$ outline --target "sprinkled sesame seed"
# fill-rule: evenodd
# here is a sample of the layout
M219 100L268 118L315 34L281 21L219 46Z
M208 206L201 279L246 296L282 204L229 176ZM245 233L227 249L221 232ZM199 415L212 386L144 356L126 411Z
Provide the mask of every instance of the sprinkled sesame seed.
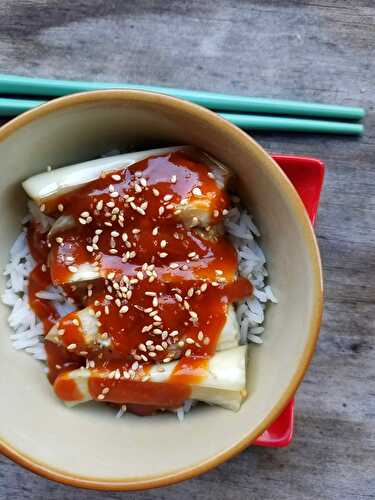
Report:
M155 236L158 234L158 229L160 228L156 227L152 230L152 235Z
M192 222L193 226L195 226L199 224L199 221L198 216L197 218L196 216L192 218Z
M155 197L156 195L156 197L160 195L159 191L155 188L152 188L152 192Z
M225 217L229 212L227 209L223 209L222 212L222 213Z
M160 258L166 258L168 255L168 253L166 252L160 252L159 254Z
M105 397L105 395L103 394L99 394L97 397L98 400L103 400Z
M216 269L215 272L217 275L223 275L224 274L222 270Z
M194 189L193 187L192 193L196 196L201 196L202 194L201 189L197 187L195 187Z
M162 361L164 362L162 363L167 363L171 361L173 359L169 357L164 358Z
M152 297L156 296L156 292L150 291L146 291L145 294L146 296L150 296Z
M165 210L163 206L160 206L158 211L159 215L163 215L163 214Z
M143 280L144 278L144 276L142 272L140 270L139 272L138 270L137 275L138 280Z
M188 357L190 357L192 353L191 349L187 349L185 352L185 356Z
M200 288L202 292L206 291L208 286L207 283L203 283L200 287Z
M194 288L192 287L190 288L189 289L187 293L188 297L192 297L194 293Z
M99 200L96 205L96 209L99 211L102 210L104 204L103 200Z
M215 179L215 177L213 173L212 172L208 172L208 177L212 178L210 179Z
M198 314L194 311L189 311L190 316L194 319L197 319L198 318Z
M64 208L64 205L60 203L59 203L57 208L59 208L57 209L61 212L63 212Z
M156 314L153 318L155 319L153 320L160 322L158 321L162 321L161 317L157 315Z
M68 345L67 348L68 350L72 350L76 349L77 345L78 344L72 343Z
M86 248L88 252L92 253L94 251L93 246L87 245Z
M109 253L113 254L117 254L118 252L118 250L114 248L111 248L109 251Z
M111 176L113 180L117 181L121 181L121 176L117 174L114 174Z
M164 201L170 201L173 197L173 195L169 194L167 194L163 197Z
M86 223L86 219L84 219L80 217L79 220L80 224L85 225Z
M165 248L167 245L167 241L165 240L161 240L160 245L161 248Z
M175 297L178 302L182 302L183 300L182 296L176 293L175 296Z
M153 299L152 303L153 307L157 307L158 305L158 300L156 296L153 298Z
M172 175L170 179L170 181L172 184L176 183L177 179L177 176L176 175Z
M44 212L46 208L46 206L44 203L39 206L41 207L39 207L41 212Z
M198 334L198 340L202 341L204 337L204 335L202 331L199 331Z
M147 185L147 180L143 177L141 177L140 180L140 184L144 187L148 186Z
M114 191L110 193L110 197L113 198L117 198L119 195L120 194L116 191Z
M125 305L121 307L119 311L121 315L122 314L127 313L129 309L127 305Z
M47 268L46 264L42 264L42 270L43 272L47 272Z
M72 273L76 273L78 270L79 269L75 266L70 265L69 267L68 265L68 270Z
M212 281L211 284L214 288L215 287L219 286L219 283L216 281Z
M179 265L178 263L173 263L169 264L169 267L172 269L176 269L180 266Z
M154 352L149 352L148 355L149 357L153 358L157 356L158 355Z
M111 236L114 237L118 237L120 234L116 231L111 231Z
M219 215L219 210L215 209L213 212L213 215L216 219Z

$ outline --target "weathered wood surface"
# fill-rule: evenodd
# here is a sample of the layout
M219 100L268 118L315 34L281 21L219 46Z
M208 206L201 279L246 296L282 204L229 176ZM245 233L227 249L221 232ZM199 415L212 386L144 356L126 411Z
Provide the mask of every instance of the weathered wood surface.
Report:
M227 0L185 1L41 0L1 0L0 5L0 71L18 74L160 84L218 91L360 105L367 107L366 132L362 139L313 135L255 134L256 138L270 151L305 154L322 158L328 167L317 229L325 269L326 302L323 326L316 356L297 397L296 434L293 445L286 449L249 449L229 462L198 478L167 488L126 496L135 499L294 499L375 499L375 364L374 341L375 313L375 120L374 116L375 44L375 2L320 0L305 1L245 1ZM0 461L0 499L92 500L104 497L110 499L125 498L125 494L90 492L55 484L26 471L2 457Z

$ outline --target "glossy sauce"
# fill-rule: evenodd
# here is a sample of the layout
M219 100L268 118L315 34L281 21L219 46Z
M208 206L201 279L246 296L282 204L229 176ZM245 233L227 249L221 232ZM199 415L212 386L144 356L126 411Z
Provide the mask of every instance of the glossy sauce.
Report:
M231 243L217 230L229 205L229 198L210 173L206 165L181 152L145 159L121 171L112 172L46 204L46 211L55 218L64 215L74 219L75 225L55 233L48 243L37 235L37 227L30 225L29 236L34 256L40 264L29 282L30 305L45 322L46 332L56 319L56 311L35 297L35 290L46 288L50 275L53 283L63 285L66 291L83 264L97 275L94 287L91 282L74 289L75 298L98 322L93 340L86 340L85 327L74 312L59 322L59 345L48 346L50 379L53 383L59 373L84 365L93 369L89 382L91 398L117 403L131 403L142 412L142 405L165 408L176 408L190 396L190 385L204 379L209 359L215 352L218 339L226 320L228 305L252 293L251 284L243 278L237 279L237 254ZM179 358L178 364L166 383L153 383L147 380L147 373L154 363L162 364ZM119 370L120 378L103 379L102 374ZM207 229L199 227L207 213L211 220ZM48 262L49 272L42 273L41 265ZM98 399L104 384L109 390ZM64 389L64 397L68 397L69 389Z

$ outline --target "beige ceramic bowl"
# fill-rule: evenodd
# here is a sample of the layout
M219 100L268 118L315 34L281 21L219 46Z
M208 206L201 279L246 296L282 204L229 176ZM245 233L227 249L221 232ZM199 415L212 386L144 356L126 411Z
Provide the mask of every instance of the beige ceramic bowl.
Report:
M0 305L0 393L1 397L0 448L7 456L24 466L51 479L82 487L106 489L141 489L165 485L192 477L221 463L248 446L278 415L297 389L310 361L318 335L322 308L322 286L319 254L311 225L295 190L267 153L247 135L212 112L186 102L160 95L133 91L105 91L81 94L55 100L13 120L0 129L1 184L0 188L1 238L0 267L6 266L9 249L20 228L20 221L25 212L25 196L21 188L21 181L51 165L57 167L98 156L114 148L135 150L163 145L192 144L209 152L236 172L244 201L254 215L262 233L262 245L267 257L272 286L280 302L267 310L264 345L251 347L248 369L248 397L238 414L215 407L202 406L193 410L181 426L174 415L166 414L145 418L129 415L115 420L113 409L86 405L69 410L55 398L40 364L24 353L13 351L8 336L7 307Z

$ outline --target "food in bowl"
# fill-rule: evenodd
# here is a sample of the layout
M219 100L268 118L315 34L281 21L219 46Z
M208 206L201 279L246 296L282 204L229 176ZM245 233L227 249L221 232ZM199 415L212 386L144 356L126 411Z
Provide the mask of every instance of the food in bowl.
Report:
M233 178L229 169L208 155L191 147L185 146L111 156L50 171L28 178L22 185L30 198L30 215L25 221L25 228L14 244L6 271L9 280L2 300L13 308L9 318L14 346L47 361L49 380L57 397L71 406L90 400L118 405L120 415L126 410L143 415L151 414L160 409L177 410L180 416L196 400L237 411L246 396L247 339L261 344L265 306L268 301L277 302L265 281L267 276L264 255L254 239L259 234L249 214L240 206L238 197L230 194Z

